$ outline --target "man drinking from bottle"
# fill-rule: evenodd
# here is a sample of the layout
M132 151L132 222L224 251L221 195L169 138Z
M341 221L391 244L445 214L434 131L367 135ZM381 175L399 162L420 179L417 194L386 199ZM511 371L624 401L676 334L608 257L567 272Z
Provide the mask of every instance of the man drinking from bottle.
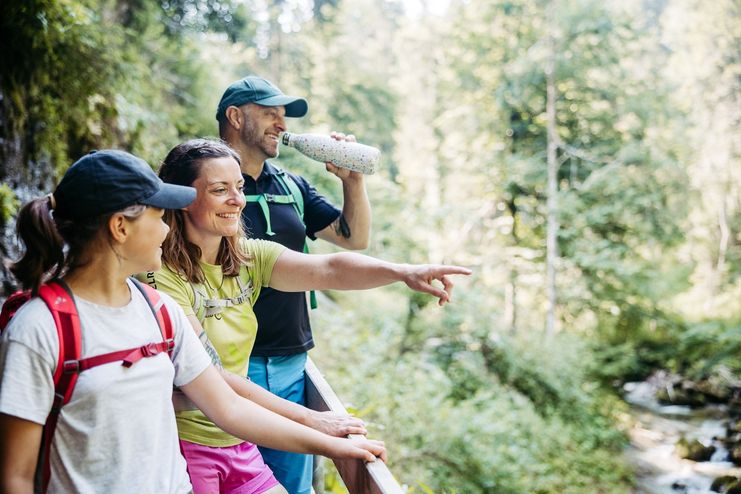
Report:
M326 170L342 180L343 202L341 210L321 195L305 178L281 169L266 160L278 157L279 134L287 130L286 117L301 118L309 111L306 99L286 95L272 83L258 76L248 76L230 85L223 94L216 113L220 135L240 156L247 204L242 215L249 237L271 240L297 251L304 251L307 239L321 238L346 249L356 250L368 247L371 219L371 212L362 174L326 162ZM304 384L307 353L314 346L305 293L286 293L264 288L254 308L259 327L249 366L249 378L278 396L304 405ZM260 448L265 461L270 467L281 484L292 494L308 494L311 490L313 460L311 456ZM333 132L332 138L355 142L354 136Z

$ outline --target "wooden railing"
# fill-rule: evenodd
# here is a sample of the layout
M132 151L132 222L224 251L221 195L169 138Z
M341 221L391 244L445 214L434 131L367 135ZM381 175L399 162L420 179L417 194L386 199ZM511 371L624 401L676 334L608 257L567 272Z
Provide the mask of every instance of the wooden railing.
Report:
M333 460L336 467L344 483L350 494L404 494L402 489L385 464L379 460L372 463L366 463L360 460ZM322 411L347 412L344 406L311 359L307 361L306 373L307 375L306 388L307 407L312 409Z

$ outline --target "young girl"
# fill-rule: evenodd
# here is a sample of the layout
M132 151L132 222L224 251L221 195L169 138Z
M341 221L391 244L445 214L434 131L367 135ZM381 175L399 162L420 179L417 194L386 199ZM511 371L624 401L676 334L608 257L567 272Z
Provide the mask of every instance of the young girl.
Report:
M49 492L183 493L192 491L185 463L180 453L171 396L174 384L220 427L241 438L299 452L315 452L332 457L361 458L372 462L375 456L386 457L383 445L376 441L343 439L322 434L268 411L234 393L215 369L181 309L171 298L162 295L175 331L173 351L147 356L127 368L116 361L81 372L70 402L62 407L51 448ZM44 281L61 276L73 294L81 325L83 358L148 344L163 339L151 308L129 277L136 272L160 269L161 245L170 229L161 219L166 208L186 208L196 196L191 187L164 184L144 161L121 151L99 151L86 155L69 168L54 193L26 204L18 217L17 230L26 250L20 260L10 267L22 285L36 294ZM36 297L24 305L13 318L0 339L0 492L33 493L43 426L52 406L54 391L52 376L55 371L59 348L56 326L45 303Z
M167 183L192 186L197 190L197 198L192 204L180 210L168 211L164 217L171 230L163 245L163 268L158 272L148 274L146 278L152 286L171 295L183 308L196 333L226 370L241 376L246 375L249 357L257 329L257 322L252 307L262 287L268 286L283 291L305 291L313 289L365 289L402 281L412 288L439 297L441 305L449 300L453 285L447 276L453 274L470 274L469 269L452 266L426 265L419 266L392 264L357 254L308 255L292 251L276 243L243 238L241 212L245 202L242 190L243 182L237 154L221 142L201 139L184 142L170 151L160 171L160 177ZM254 446L221 431L196 409L178 411L177 416L182 449L187 461L196 494L215 492L263 493L261 479L269 474ZM431 285L433 280L440 280L442 288Z

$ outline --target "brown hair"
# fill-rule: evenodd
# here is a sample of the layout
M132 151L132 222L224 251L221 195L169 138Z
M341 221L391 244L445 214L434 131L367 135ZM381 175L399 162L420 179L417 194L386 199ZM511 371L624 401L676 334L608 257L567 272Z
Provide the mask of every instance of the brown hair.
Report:
M54 201L53 196L49 195L31 201L24 205L20 211L16 223L16 234L25 248L20 260L10 264L9 268L24 289L30 289L35 296L41 284L51 279L59 277L89 263L89 248L94 239L104 230L109 220L114 214L121 213L129 219L137 218L146 210L145 206L135 205L113 213L108 213L83 220L77 220L63 217L56 213L52 214Z
M159 173L160 178L165 182L180 185L191 186L199 176L203 160L214 158L232 157L239 165L240 159L237 153L222 141L207 139L192 139L176 146L167 154ZM201 256L201 249L185 237L184 212L180 210L165 210L164 220L171 229L162 246L163 251L162 260L170 269L184 276L187 281L193 283L204 283L205 276L198 262ZM241 267L251 261L250 256L239 247L239 240L245 236L241 222L236 235L222 238L217 257L217 263L221 266L223 275L233 277L238 275Z

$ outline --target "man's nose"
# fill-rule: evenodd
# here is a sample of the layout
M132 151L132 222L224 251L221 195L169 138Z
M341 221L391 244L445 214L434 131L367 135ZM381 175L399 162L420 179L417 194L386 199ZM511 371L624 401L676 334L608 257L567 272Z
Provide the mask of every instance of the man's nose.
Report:
M276 118L276 127L281 131L279 132L284 132L286 129L286 121L284 116L281 115Z

